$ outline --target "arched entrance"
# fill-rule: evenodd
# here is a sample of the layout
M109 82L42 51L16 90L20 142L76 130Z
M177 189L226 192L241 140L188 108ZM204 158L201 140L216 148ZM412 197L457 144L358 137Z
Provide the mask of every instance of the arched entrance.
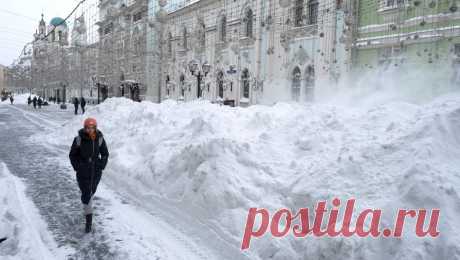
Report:
M314 97L315 79L315 70L313 65L309 65L306 70L305 81L305 92L306 100L309 101L313 101Z
M182 74L180 76L180 83L181 93L181 97L184 98L185 96L185 76L186 75Z
M300 97L301 89L301 76L302 78L301 72L299 67L295 67L292 74L292 75L291 96L294 101L298 102Z
M101 85L100 91L102 96L102 101L105 101L108 97L108 86L106 85Z
M130 96L133 101L141 102L140 101L140 95L139 82L138 84L137 82L130 85Z
M248 69L244 69L241 76L242 82L242 86L243 98L248 98L249 100L250 84L250 78L249 71Z
M120 77L121 85L120 83L119 94L120 97L124 97L125 95L125 85L124 80L125 82L125 77L123 72L121 72Z

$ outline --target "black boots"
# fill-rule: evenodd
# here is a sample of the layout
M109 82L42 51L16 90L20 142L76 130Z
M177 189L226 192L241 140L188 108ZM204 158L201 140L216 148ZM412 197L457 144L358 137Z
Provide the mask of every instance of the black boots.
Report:
M87 216L86 214L86 222L85 231L86 233L90 233L92 228L92 216L93 216L92 214L88 214Z

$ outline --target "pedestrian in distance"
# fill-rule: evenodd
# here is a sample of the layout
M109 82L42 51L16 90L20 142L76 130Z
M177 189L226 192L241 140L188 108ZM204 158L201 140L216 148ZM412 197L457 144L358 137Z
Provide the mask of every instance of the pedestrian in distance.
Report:
M78 113L78 111L79 103L78 98L74 97L73 100L73 102L75 110L75 115L79 114Z
M43 102L42 98L40 96L37 101L38 104L38 108L41 109Z
M70 151L69 156L71 164L76 173L77 182L81 193L81 201L83 205L83 211L86 219L85 232L88 233L92 231L93 209L92 204L94 195L101 179L102 173L106 166L108 161L109 153L102 132L97 129L97 121L93 118L87 118L84 122L84 129L79 130L78 134L74 139Z
M33 102L33 106L35 110L37 106L37 97L35 96L32 101Z
M81 97L80 103L82 111L82 115L83 114L85 113L86 99L85 101L84 97Z
M13 104L14 103L14 99L13 95L10 95L10 103Z
M31 96L29 96L27 100L28 106L29 104L29 107L32 102Z

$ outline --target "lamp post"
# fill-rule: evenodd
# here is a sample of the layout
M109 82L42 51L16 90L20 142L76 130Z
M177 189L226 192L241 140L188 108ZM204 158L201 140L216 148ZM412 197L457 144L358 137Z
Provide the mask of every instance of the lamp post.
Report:
M193 76L197 77L197 98L201 98L202 96L202 86L204 82L204 79L210 71L211 70L211 66L210 64L206 62L200 67L198 62L194 60L189 63L189 70Z

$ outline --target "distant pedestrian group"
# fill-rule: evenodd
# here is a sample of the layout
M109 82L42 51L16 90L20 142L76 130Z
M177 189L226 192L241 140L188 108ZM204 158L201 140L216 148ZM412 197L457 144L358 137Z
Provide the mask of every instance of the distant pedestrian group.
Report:
M82 114L84 114L85 113L86 101L82 96L79 100L77 97L74 97L73 100L73 102L75 110L75 115L79 114L78 113L79 106L81 106Z
M40 110L41 108L44 103L43 99L40 97L34 96L33 100L30 95L27 101L28 105L33 104L34 109L37 109L37 105Z

